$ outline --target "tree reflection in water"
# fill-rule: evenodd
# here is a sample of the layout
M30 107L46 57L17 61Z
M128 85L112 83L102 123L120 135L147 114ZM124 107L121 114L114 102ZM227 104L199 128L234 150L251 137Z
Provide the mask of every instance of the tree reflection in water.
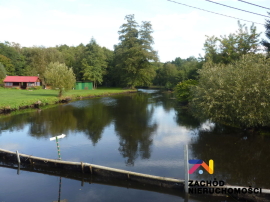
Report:
M215 178L219 180L223 180L232 185L249 186L266 188L270 188L270 183L268 179L270 178L270 163L269 165L270 157L269 150L270 138L258 135L251 135L238 129L233 128L218 124L215 124L215 127L208 131L200 129L197 137L192 141L191 146L192 156L196 159L201 159L208 163L210 159L214 159L215 169L214 174L210 175L206 172L200 176L197 172L196 177L200 179L210 179ZM192 174L190 177L193 178Z
M144 159L150 158L151 152L150 148L152 144L152 136L157 127L156 123L151 123L151 119L154 110L153 107L148 108L148 101L149 95L145 94L136 94L128 96L122 97L117 100L117 104L114 109L115 127L116 132L120 139L120 145L119 150L123 157L127 159L126 164L133 167L135 159L139 156Z
M152 123L151 118L154 110L153 107L149 108L149 95L147 94L138 93L136 94L124 95L113 98L106 98L85 100L79 101L65 105L58 106L44 110L38 110L31 113L27 113L11 116L2 117L0 123L0 129L10 131L23 129L28 124L29 128L28 134L36 138L47 138L58 135L63 133L67 135L78 132L84 133L91 141L94 147L101 138L105 127L113 123L115 126L115 131L119 138L119 151L124 158L127 158L126 163L128 165L134 165L135 159L139 156L144 159L150 158L151 154L152 136L157 127L155 123Z

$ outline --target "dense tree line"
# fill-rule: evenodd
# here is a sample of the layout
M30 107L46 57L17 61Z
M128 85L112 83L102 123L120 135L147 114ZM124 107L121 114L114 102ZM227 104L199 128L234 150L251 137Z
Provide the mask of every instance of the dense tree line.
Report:
M193 57L182 59L179 57L172 61L164 63L159 62L157 53L153 48L154 40L152 36L153 30L151 22L144 21L139 25L136 21L134 15L127 15L125 18L126 22L119 28L119 43L114 46L114 50L110 50L105 47L101 47L93 37L87 45L81 44L77 46L59 45L55 47L45 47L41 46L27 47L21 47L20 43L8 42L4 42L0 43L0 72L1 82L6 75L31 76L39 76L43 82L46 69L52 63L56 63L65 64L68 68L72 67L74 73L77 81L92 81L95 88L97 85L114 86L119 86L132 88L136 86L146 86L155 85L164 86L170 90L179 82L184 80L197 78L197 70L202 67L202 61Z
M167 63L157 65L156 72L156 76L153 81L154 85L164 86L168 89L170 89L174 88L177 83L187 80L192 79L197 79L198 73L197 75L197 70L202 68L203 60L195 58L196 57L190 57L186 59L182 59L178 56L176 59L170 62L165 62Z
M108 56L112 51L100 46L96 43L93 38L89 43L85 45L81 44L77 46L72 46L62 45L54 47L22 47L18 44L6 42L0 44L0 62L3 66L4 70L0 70L1 72L5 71L5 75L32 76L39 76L43 81L44 77L44 74L50 63L56 63L56 62L64 64L69 67L72 67L74 73L77 81L90 80L96 83L102 83L102 77L105 73L105 70L109 62L108 59L113 59ZM88 72L91 71L91 74Z

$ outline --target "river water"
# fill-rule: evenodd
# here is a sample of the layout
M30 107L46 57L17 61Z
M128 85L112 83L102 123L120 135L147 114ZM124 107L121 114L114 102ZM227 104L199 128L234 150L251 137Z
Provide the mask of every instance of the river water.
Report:
M0 148L40 157L58 159L55 140L51 142L48 138L62 134L67 136L59 141L62 160L91 163L99 165L142 173L180 179L184 179L184 154L183 149L184 145L189 144L189 159L202 159L208 164L209 158L214 160L214 174L212 175L205 171L201 174L197 171L189 177L193 179L204 180L222 180L231 185L250 186L264 188L270 188L270 152L269 148L270 138L266 135L254 136L245 131L238 130L204 120L196 120L185 110L180 107L175 100L173 94L160 92L156 90L141 90L137 93L90 99L81 100L44 109L12 115L5 115L0 118ZM162 193L158 190L150 191L142 187L138 189L102 184L83 184L79 181L61 177L61 191L59 199L59 177L26 171L20 171L19 176L16 170L0 166L0 202L26 201L32 202L72 201L167 201L236 201L230 197L222 198L213 198L202 196L190 196L188 200L183 193L175 194Z

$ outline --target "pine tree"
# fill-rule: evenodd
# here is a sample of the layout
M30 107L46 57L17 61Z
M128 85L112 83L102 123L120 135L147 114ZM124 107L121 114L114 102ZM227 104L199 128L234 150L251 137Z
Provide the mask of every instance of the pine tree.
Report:
M134 15L128 15L124 18L128 21L120 27L119 36L120 43L115 47L115 59L116 69L119 73L119 79L121 80L122 84L130 88L139 85L149 85L151 82L155 73L150 62L157 60L156 52L152 49L153 39L151 35L153 31L152 26L150 22L143 22L140 28L138 24L134 19Z

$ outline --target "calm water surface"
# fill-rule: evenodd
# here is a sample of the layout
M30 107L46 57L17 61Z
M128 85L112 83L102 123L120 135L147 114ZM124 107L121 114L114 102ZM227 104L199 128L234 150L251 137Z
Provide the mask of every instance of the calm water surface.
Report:
M40 157L58 159L55 141L49 141L50 137L66 133L66 138L60 140L61 156L63 160L80 162L80 161L153 175L184 179L183 154L183 145L189 144L190 159L194 158L206 161L213 159L215 163L215 172L212 176L205 172L201 175L196 172L189 177L195 179L214 179L223 180L228 183L234 185L270 188L270 152L269 148L270 138L266 136L252 136L245 132L226 127L206 121L200 121L195 119L177 105L172 94L164 93L153 90L141 90L139 93L77 101L71 103L37 111L15 115L6 115L0 118L0 148ZM86 183L82 186L80 181L62 178L61 199L65 201L161 201L234 201L234 199L191 197L187 200L181 192L177 195L165 194L158 191L150 191L98 184L90 184ZM59 177L25 171L21 171L19 176L16 170L0 166L0 202L27 201L31 202L38 201L43 202L58 201Z

